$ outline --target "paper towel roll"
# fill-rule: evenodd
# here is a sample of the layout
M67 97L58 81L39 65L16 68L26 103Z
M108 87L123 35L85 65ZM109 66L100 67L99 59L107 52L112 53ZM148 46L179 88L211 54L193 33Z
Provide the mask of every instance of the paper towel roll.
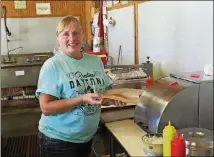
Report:
M95 27L94 31L95 29L94 33L94 37L98 37L99 36L99 32L100 28L99 27Z
M213 76L213 65L211 64L209 64L204 67L204 71L205 75L209 76Z
M115 21L113 20L104 19L103 22L104 26L108 26L107 27L110 25L115 25Z
M100 52L100 37L94 37L93 42L93 52L98 53L96 52Z
M107 19L103 20L103 22L104 26L108 26L109 25L109 21L110 20Z

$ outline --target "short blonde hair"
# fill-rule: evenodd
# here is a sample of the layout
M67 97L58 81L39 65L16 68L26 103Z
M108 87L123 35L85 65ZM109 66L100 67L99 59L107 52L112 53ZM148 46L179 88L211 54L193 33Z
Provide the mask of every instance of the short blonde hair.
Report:
M56 28L56 34L57 36L67 27L71 26L75 28L79 28L82 34L83 30L82 27L79 21L79 20L72 16L67 16L65 17L61 20L59 22Z

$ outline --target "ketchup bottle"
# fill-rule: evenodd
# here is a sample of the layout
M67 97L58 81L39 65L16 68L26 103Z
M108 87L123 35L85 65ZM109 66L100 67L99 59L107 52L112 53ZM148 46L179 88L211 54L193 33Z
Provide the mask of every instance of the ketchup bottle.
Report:
M176 131L176 135L175 136L171 142L171 157L185 157L186 155L185 142L182 136L179 135L178 131Z
M152 83L152 78L150 76L146 78L146 88L148 88Z

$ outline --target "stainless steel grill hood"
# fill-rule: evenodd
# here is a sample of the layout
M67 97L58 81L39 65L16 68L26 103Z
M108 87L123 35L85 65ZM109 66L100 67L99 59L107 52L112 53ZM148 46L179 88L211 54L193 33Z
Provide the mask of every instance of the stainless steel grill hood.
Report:
M154 132L152 133L162 132L163 128L168 123L169 119L175 127L179 129L190 127L199 127L208 129L213 130L213 76L205 76L203 72L192 72L192 73L188 73L170 74L170 76L159 79L143 92L140 98L141 102L136 106L134 118L135 122L146 128L148 132ZM200 78L190 77L193 73L200 74Z

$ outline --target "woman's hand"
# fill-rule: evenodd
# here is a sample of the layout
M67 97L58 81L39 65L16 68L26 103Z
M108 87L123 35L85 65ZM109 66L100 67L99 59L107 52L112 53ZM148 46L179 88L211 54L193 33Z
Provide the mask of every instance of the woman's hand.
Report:
M94 93L90 93L86 94L82 96L81 97L83 103L87 103L91 105L101 105L102 103L102 98L100 94Z
M104 98L102 101L102 103L105 107L107 103L108 104L111 105L111 104L116 106L119 107L123 107L127 105L126 103L116 100Z

